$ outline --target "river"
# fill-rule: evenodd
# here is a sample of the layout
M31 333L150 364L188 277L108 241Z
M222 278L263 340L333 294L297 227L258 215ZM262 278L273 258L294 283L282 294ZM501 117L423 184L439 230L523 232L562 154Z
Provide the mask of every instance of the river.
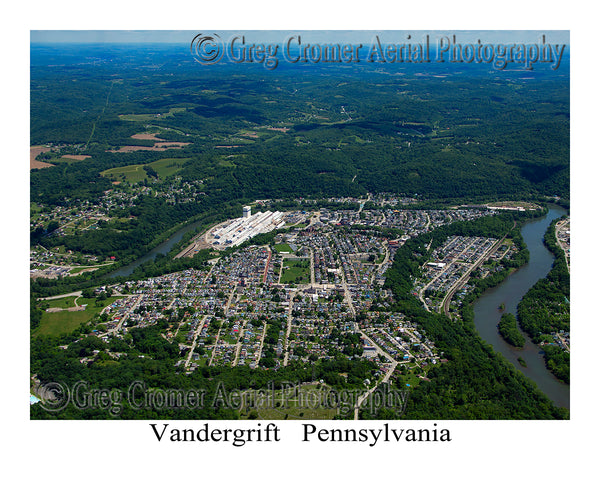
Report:
M171 250L173 246L181 240L185 234L201 226L205 220L199 220L183 227L167 239L138 259L127 265L123 266L107 275L106 278L113 278L121 276L128 276L139 266L144 263L155 258L159 254L166 254Z
M558 406L569 408L570 404L570 390L569 386L561 382L546 369L543 354L539 348L524 334L527 340L523 349L519 349L507 344L499 334L497 328L502 313L511 313L516 316L518 303L530 288L541 278L545 277L551 269L555 256L543 245L543 237L549 225L554 219L559 218L567 213L563 208L553 205L546 216L529 221L522 227L521 232L530 254L529 262L504 280L501 284L485 292L474 304L474 322L480 336L530 379ZM522 357L528 366L524 367L518 362L517 357ZM504 312L497 308L502 304L506 305Z

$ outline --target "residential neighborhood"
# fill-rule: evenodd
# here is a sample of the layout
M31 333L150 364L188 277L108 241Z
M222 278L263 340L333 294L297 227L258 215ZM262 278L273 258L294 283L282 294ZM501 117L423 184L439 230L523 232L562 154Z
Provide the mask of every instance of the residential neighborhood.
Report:
M277 369L296 361L309 363L318 359L333 359L341 354L349 359L363 358L376 363L382 380L389 381L393 374L412 375L413 382L425 379L427 370L443 359L443 353L401 314L392 312L393 296L385 287L385 272L392 264L396 250L408 239L442 225L493 214L491 210L462 208L451 210L392 210L402 201L380 196L375 199L384 208L366 209L363 201L358 209L269 212L252 214L250 207L244 208L243 216L212 227L203 237L221 238L229 248L218 250L205 270L189 269L156 277L101 287L96 293L109 292L114 300L103 308L91 334L114 346L113 339L125 340L139 329L161 326L161 336L181 352L175 366L188 375L200 366L247 366L252 369ZM464 272L485 256L511 254L510 244L497 249L497 239L474 237L453 237L433 253L438 262L426 264L418 287L421 294L447 291ZM284 227L269 244L244 246L238 241L226 243L227 238L243 231L246 240L273 227ZM183 252L193 256L201 242L197 237ZM428 308L435 308L434 295L423 300ZM123 353L111 347L109 355L118 357ZM85 363L93 360L93 356L82 359Z

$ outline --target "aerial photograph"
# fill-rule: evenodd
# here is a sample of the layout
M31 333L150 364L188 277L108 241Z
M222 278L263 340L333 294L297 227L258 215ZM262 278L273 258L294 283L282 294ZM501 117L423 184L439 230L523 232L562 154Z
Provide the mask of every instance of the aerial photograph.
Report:
M29 49L30 140L29 195L29 418L33 420L254 420L263 424L279 421L368 420L457 420L570 420L570 94L570 31L230 30L31 30ZM433 429L408 432L420 440L442 440L446 431Z

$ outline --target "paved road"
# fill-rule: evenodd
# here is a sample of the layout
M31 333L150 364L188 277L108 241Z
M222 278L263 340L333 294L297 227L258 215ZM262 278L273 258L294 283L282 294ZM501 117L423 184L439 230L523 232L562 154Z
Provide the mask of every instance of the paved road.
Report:
M570 273L570 257L567 248L566 244L560 241L558 234L560 230L564 229L568 229L570 226L570 218L557 222L555 226L555 235L556 241L559 246L564 252L566 262L569 273Z
M377 268L377 272L380 274L389 261L390 254L389 252L389 248L386 243L385 245L384 243L385 252L385 256L383 260L379 266ZM370 284L373 284L374 281L376 276L374 273L372 276L371 274Z
M556 334L559 339L563 344L566 351L570 353L570 347L566 342L565 338L560 334L556 333L558 334Z
M388 359L391 363L391 365L388 369L386 373L380 381L376 382L374 386L358 398L355 408L354 415L354 420L358 420L359 411L360 407L372 392L380 385L384 383L388 383L391 376L398 364L398 362L386 352L362 330L359 328L358 330L361 335L368 339L370 343L374 346L378 354L382 355Z
M261 358L264 341L267 329L267 325L268 324L264 323L263 328L263 332L262 332L260 345L258 350L257 361L256 359L257 366Z
M431 311L425 301L423 297L424 293L431 284L433 283L453 265L457 260L453 260L446 265L438 274L433 277L431 281L424 286L419 292L419 299L424 306L429 313ZM471 240L471 242L465 247L461 253L456 256L457 259L462 255L466 253L471 246L475 243L475 240ZM432 239L429 244L427 248L429 252L431 246L433 239Z
M51 300L64 298L72 296L76 296L78 297L82 295L82 291L75 291L77 292L73 292L66 294L65 294L49 297L42 298L38 298L38 300Z
M315 285L314 260L314 249L309 247L310 253L310 271L311 281L311 285Z
M215 356L216 351L217 351L220 334L226 319L226 314L230 306L236 291L236 286L234 285L231 293L225 306L224 311L225 316L222 321L221 326L218 330L211 356L207 366L211 366Z
M208 366L211 366L215 356L217 349L220 335L221 331L221 328L218 329L217 336L216 335L214 346L212 350L211 356L208 362Z
M238 334L238 340L235 346L235 355L233 360L231 364L232 366L236 366L237 364L242 345L243 345L244 334L248 320L247 316L241 323L240 328Z
M293 292L290 297L290 304L288 313L287 328L285 338L285 346L284 344L285 352L283 366L287 366L289 359L289 341L288 341L291 330L292 320L293 318L292 314L293 308L293 300L297 293L298 292Z
M449 316L449 308L451 300L456 291L464 285L468 279L472 271L477 268L488 258L493 255L505 239L508 233L500 239L483 255L474 263L467 270L462 276L453 286L448 292L444 298L441 306L443 311L446 316Z
M129 309L123 316L115 327L107 332L108 333L112 333L116 332L121 329L124 322L129 316L134 309L138 306L144 296L144 294L140 294L133 304Z
M201 332L204 325L208 316L209 315L204 315L201 321L199 321L198 325L195 331L191 348L185 363L185 368L187 369L191 360L192 355L196 346L197 338L200 332Z

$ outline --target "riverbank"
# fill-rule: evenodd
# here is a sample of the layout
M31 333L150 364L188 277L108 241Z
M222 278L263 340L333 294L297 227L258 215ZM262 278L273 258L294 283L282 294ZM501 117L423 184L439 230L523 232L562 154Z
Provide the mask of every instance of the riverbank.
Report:
M554 261L554 255L544 246L543 239L549 224L566 213L563 208L551 205L546 216L529 221L522 226L521 232L530 255L529 262L504 279L499 285L486 291L473 304L474 325L479 335L499 353L531 380L558 406L569 408L570 402L570 387L557 379L546 367L543 351L527 337L524 347L520 349L507 344L498 332L497 326L503 313L517 314L517 307L522 298L537 281L548 274ZM499 311L498 305L505 305L505 310Z

